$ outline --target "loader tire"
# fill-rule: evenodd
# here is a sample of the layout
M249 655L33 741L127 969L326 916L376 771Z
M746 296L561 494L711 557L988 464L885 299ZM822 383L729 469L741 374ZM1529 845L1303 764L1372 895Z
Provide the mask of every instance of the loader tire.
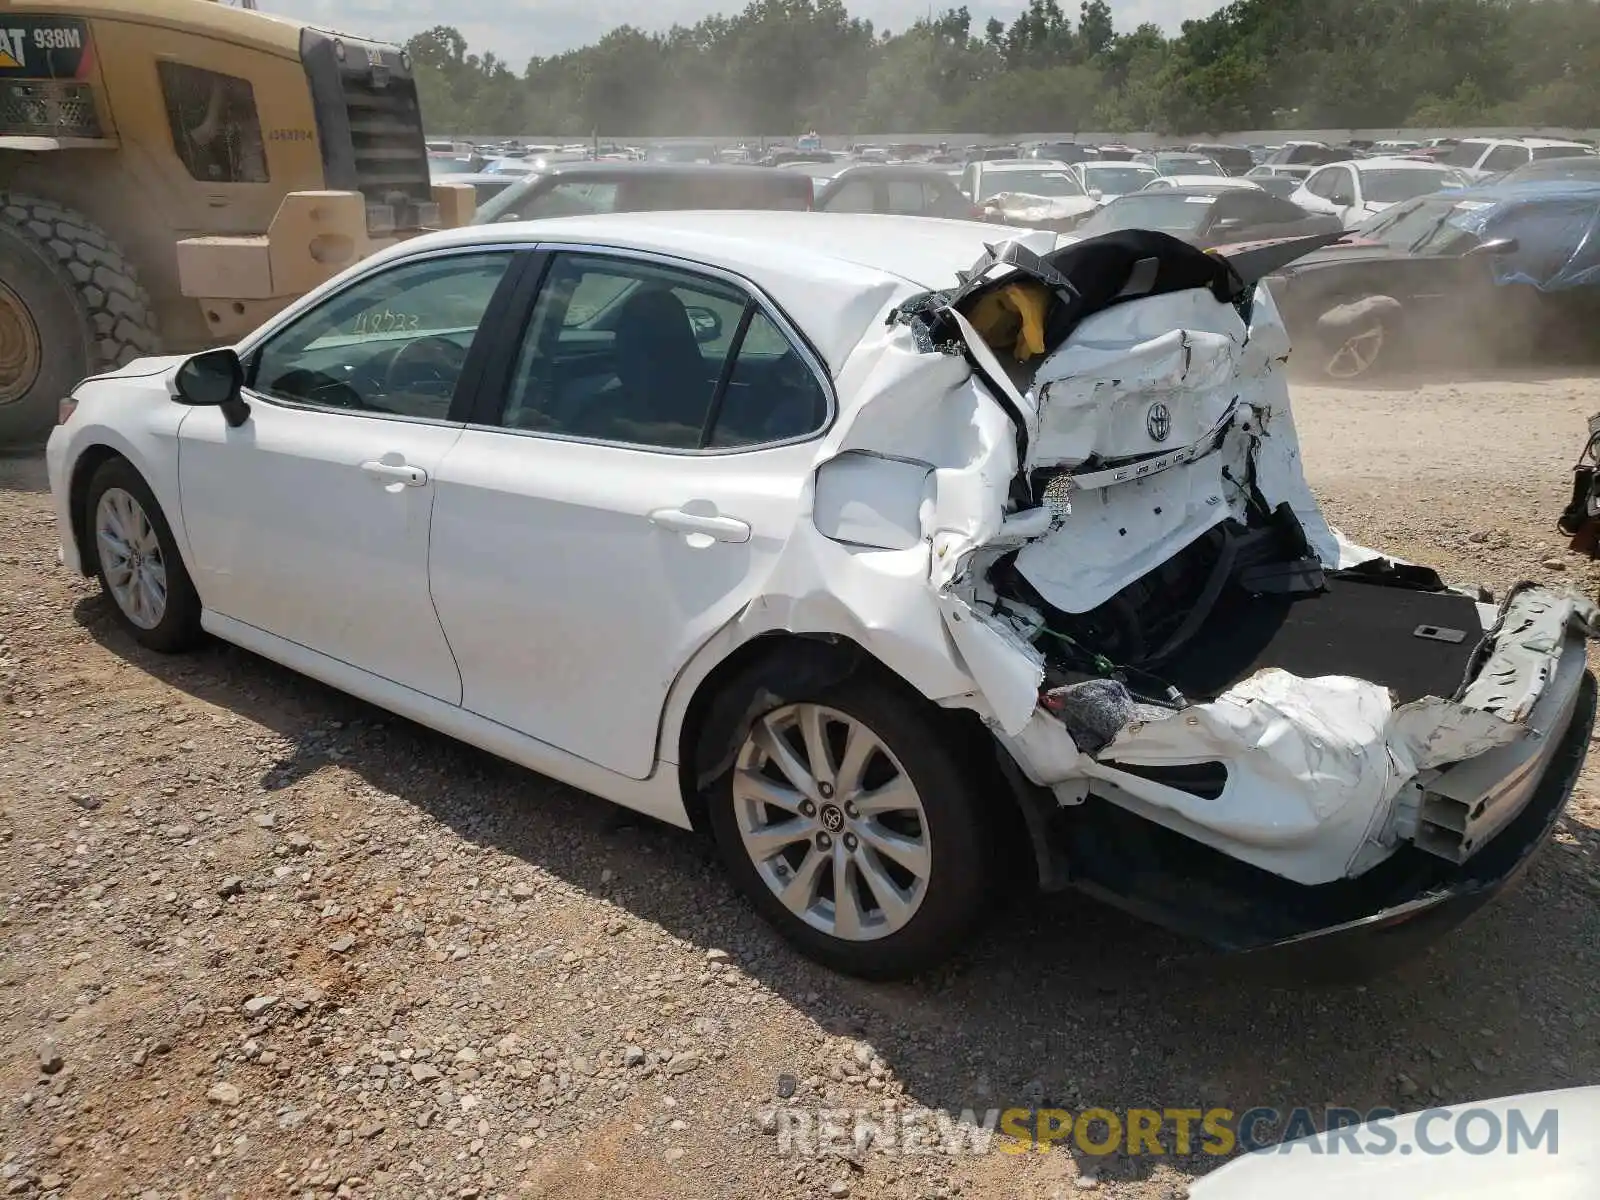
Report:
M48 200L12 193L0 193L0 446L42 443L57 420L58 404L81 379L157 351L159 339L150 301L133 265L104 231L75 211Z

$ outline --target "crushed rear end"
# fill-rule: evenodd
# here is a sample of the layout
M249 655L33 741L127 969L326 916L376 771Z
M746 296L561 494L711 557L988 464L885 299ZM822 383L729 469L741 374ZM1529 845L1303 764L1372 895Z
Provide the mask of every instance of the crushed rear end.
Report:
M947 646L972 688L935 698L977 711L992 729L1020 789L1046 882L1068 883L1230 950L1314 946L1320 961L1378 950L1404 957L1510 880L1555 827L1587 748L1596 701L1585 653L1598 611L1584 596L1523 582L1500 599L1348 542L1326 523L1306 482L1284 374L1289 343L1271 296L1255 282L1297 246L1254 247L1231 262L1156 234L1129 231L1038 256L1018 243L993 248L957 288L902 304L858 375L873 398L835 438L818 477L817 526L832 540L907 552L921 543ZM909 622L878 639L913 637Z

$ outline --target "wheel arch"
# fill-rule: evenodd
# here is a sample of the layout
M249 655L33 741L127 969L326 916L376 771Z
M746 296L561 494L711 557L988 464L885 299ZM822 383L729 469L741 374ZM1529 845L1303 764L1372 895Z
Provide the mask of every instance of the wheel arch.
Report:
M1038 883L1044 875L1033 826L1024 811L1027 798L1019 793L1020 773L1005 768L1008 754L973 708L941 705L851 636L835 632L777 630L766 631L743 641L708 665L690 689L668 746L675 750L679 787L690 823L697 832L708 833L706 789L709 783L727 769L738 744L719 747L705 743L704 733L731 684L769 674L773 681L772 697L781 700L780 683L811 687L831 685L859 673L867 673L903 693L910 702L924 706L941 734L958 744L972 767L972 784L994 800L999 844L1012 878Z

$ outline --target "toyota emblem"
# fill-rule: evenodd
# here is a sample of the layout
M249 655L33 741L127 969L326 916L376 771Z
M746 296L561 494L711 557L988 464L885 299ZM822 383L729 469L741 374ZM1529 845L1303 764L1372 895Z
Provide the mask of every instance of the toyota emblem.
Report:
M1156 442L1164 442L1171 432L1171 416L1170 411L1164 403L1157 402L1148 409L1146 420L1146 427L1149 437Z

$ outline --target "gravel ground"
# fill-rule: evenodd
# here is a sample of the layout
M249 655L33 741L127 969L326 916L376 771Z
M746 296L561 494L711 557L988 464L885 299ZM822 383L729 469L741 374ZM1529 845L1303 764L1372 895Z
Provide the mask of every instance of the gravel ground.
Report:
M1047 1102L1082 1107L1421 1106L1600 1081L1600 807L1590 769L1561 831L1524 883L1411 968L1360 987L1314 990L1259 982L1173 938L1071 896L1018 905L948 972L913 986L864 985L816 970L781 946L732 893L703 846L220 645L180 660L143 653L116 629L95 587L61 573L38 460L0 462L0 946L0 1193L29 1196L585 1197L1058 1196L1172 1197L1215 1160L860 1154L782 1154L773 1106L960 1110ZM1553 527L1587 415L1600 409L1600 380L1516 378L1376 390L1297 389L1312 485L1351 536L1499 588L1528 575L1595 585L1597 572L1565 554Z

